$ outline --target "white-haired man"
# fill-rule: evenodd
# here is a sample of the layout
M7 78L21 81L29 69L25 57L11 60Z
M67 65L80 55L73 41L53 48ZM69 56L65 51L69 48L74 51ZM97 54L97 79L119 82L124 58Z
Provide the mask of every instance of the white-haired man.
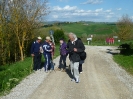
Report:
M78 82L79 84L79 73L78 69L79 67L79 63L81 59L80 60L80 55L79 54L85 50L85 47L81 40L77 38L77 36L73 33L69 33L68 37L69 35L69 41L67 45L69 54L70 64L71 69L71 73L73 76L72 81L75 80L77 84Z

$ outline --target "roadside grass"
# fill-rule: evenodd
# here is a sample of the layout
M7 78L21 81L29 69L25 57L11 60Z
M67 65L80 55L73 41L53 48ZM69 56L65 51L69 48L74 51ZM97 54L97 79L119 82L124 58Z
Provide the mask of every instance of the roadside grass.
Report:
M32 58L30 57L26 57L24 61L20 61L13 64L9 65L0 66L0 96L8 94L12 88L13 88L17 85L26 77L32 73L33 73L32 68L33 64L32 66ZM57 58L55 57L59 56L59 45L56 45L55 55L54 58ZM42 54L42 63L44 63L44 58Z
M114 55L113 57L114 61L120 65L121 67L122 65L122 69L123 68L129 73L133 75L133 55L131 56L118 55Z

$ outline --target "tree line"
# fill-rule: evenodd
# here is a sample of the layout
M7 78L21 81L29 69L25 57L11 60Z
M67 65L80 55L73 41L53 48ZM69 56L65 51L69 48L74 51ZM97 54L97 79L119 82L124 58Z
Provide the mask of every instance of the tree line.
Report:
M15 62L19 60L23 61L26 56L28 55L29 51L29 45L35 36L35 30L39 28L40 26L40 22L43 17L48 14L47 0L0 0L0 55L0 66L11 62Z

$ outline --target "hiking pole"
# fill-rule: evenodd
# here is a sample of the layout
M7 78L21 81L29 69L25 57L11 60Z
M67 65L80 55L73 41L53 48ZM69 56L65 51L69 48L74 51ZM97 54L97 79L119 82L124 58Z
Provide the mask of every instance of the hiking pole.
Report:
M32 56L32 60L30 68L30 74L32 72L33 66L33 60L34 58Z

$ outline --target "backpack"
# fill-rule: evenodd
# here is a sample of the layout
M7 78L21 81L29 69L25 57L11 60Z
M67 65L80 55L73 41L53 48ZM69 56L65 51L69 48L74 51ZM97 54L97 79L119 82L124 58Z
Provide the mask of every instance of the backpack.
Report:
M80 53L79 54L81 60L85 60L87 56L86 52L84 51Z
M81 60L85 60L87 56L86 52L84 51L82 52L80 52L79 55ZM79 37L78 40L81 40L82 41Z

